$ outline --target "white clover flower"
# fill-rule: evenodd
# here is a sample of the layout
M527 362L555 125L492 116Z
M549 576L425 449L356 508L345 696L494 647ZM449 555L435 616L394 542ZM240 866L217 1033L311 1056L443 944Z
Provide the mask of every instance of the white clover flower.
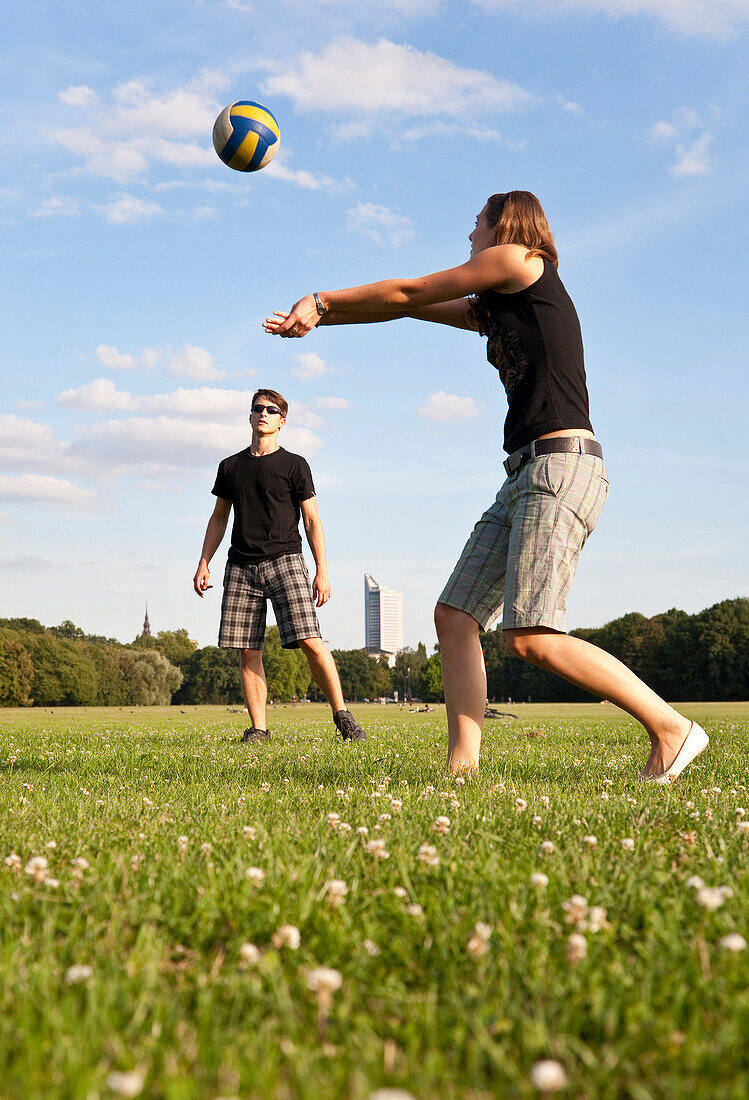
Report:
M285 947L296 950L300 947L301 941L300 931L296 926L289 924L283 924L277 928L272 937L271 942L273 946L278 949Z
M583 843L592 848L597 847L598 842L596 836L591 834L592 835L587 835L582 838Z
M408 891L404 887L399 885L393 888L393 892L398 898L405 899L408 895Z
M521 813L525 811L527 807L527 802L522 798L518 797L515 800L516 813Z
M687 880L686 885L694 889L699 889L703 887L704 883L701 877L697 875L693 875Z
M212 853L213 849L211 843L202 843L199 848L200 853L203 857L208 858Z
M747 942L741 934L737 933L731 933L722 937L720 941L720 946L729 951L736 953L745 950L747 946Z
M266 782L263 782L260 786L260 790L265 793L267 793L270 789L270 783Z
M326 819L330 831L336 831L340 823L340 815L336 812L329 812Z
M410 903L406 908L406 912L410 915L417 918L423 916L423 907L418 903Z
M244 825L241 830L243 839L248 840L254 840L256 837L256 828L249 825Z
M352 826L348 823L343 821L339 823L338 832L342 834L347 834L352 832Z
M604 787L608 787L612 786L614 781L610 778L607 778L603 780Z
M534 815L531 820L531 824L535 827L540 828L543 822L542 817L538 815Z
M390 804L392 809L393 813L399 813L401 810L403 805L402 800L398 799L392 799Z
M374 838L366 843L365 848L366 851L377 859L385 859L389 858L390 854L387 850L386 845L384 840L380 838Z
M362 945L367 954L371 957L377 957L381 952L379 946L370 939L368 938L364 940Z
M45 843L45 848L49 850L54 850L57 846L56 840L52 839Z
M146 797L143 797L143 804L148 807L152 807L155 803L150 799Z
M110 1090L119 1096L127 1098L137 1097L142 1092L145 1082L145 1071L138 1069L127 1072L114 1071L107 1076L107 1084Z
M567 1076L563 1066L556 1060L540 1060L531 1068L530 1079L533 1086L540 1091L548 1093L564 1089L568 1083Z
M594 933L606 928L610 927L607 921L607 910L600 906L591 906L588 912L587 919L587 928Z
M336 909L344 902L348 889L347 883L343 880L339 879L332 879L326 885L326 892L328 900L332 908Z
M342 986L342 975L337 969L326 967L319 967L312 970L309 974L307 980L307 984L309 989L314 992L325 992L329 994L337 991Z
M60 884L60 880L56 878L49 877L44 879L44 884L47 888L51 889L55 889L59 888Z
M440 859L436 849L433 845L427 844L423 844L418 848L417 858L427 866L432 867L439 865Z
M366 836L370 833L368 827L364 826L359 826L356 830L357 834L362 836Z
M89 979L93 974L93 968L88 965L73 965L66 971L65 978L65 982L69 985L79 984Z
M737 826L740 832L749 833L749 819L741 819L737 822Z
M23 862L20 856L19 856L13 850L5 859L5 864L14 874L19 874L23 866Z
M242 964L246 967L256 966L261 958L261 954L257 946L253 943L245 942L240 946L239 953Z
M46 857L42 856L34 856L29 859L24 869L26 874L32 877L36 883L42 883L47 876L48 866L48 861Z
M549 879L547 875L541 872L533 872L530 877L530 883L535 887L545 889L549 883Z
M584 959L587 954L587 941L584 935L578 932L574 932L568 937L566 959L571 965L575 965Z
M550 854L554 852L554 843L547 839L541 842L539 850L541 854Z
M722 888L718 888L702 887L697 890L696 897L697 902L709 911L715 911L723 905L725 900L725 894Z
M413 1094L404 1090L397 1088L390 1088L386 1087L369 1094L367 1100L416 1100Z
M456 786L464 786L466 779L462 776L456 776L454 782Z
M743 818L746 814L745 808L741 807L737 807L735 811L737 818Z
M392 819L390 813L385 812L378 815L378 823L382 824L386 824L388 822Z
M545 795L540 797L540 801L544 807L548 808L550 804L550 800L549 796Z
M90 865L88 860L84 857L75 857L71 862L71 864L74 869L74 873L82 873L89 869Z
M633 838L627 837L621 839L621 847L626 851L633 851L635 847L635 842Z
M427 784L424 789L425 794L426 793L434 793L435 789L433 785L429 784Z
M579 928L585 926L585 920L588 909L587 899L580 895L574 895L569 899L561 904L566 913L565 923L574 925Z
M479 922L475 924L474 931L466 946L466 949L472 958L478 959L484 956L490 950L489 943L491 936L492 930L491 926L484 922Z
M265 883L266 873L262 868L252 866L245 869L245 876L251 883L255 887L259 888Z
M436 819L433 825L433 830L437 832L441 835L446 835L450 829L450 818L444 815L440 815Z

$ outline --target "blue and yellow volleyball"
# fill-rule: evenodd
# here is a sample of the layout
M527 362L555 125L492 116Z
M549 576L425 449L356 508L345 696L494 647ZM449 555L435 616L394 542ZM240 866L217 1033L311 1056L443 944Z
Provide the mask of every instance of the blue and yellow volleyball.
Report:
M264 106L252 101L238 101L224 108L218 116L213 127L213 145L220 159L231 168L243 172L252 172L263 168L273 159L280 145L280 127L274 115Z

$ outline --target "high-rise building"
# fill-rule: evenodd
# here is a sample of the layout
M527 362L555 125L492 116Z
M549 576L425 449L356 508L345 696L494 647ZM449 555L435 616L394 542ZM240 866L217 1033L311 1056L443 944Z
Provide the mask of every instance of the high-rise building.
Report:
M393 656L403 648L403 598L402 593L379 586L369 574L365 574L365 647L369 653Z

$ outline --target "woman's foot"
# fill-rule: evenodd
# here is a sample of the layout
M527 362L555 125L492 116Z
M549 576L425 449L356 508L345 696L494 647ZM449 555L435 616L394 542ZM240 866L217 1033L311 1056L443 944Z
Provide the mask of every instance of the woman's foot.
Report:
M647 781L665 783L672 781L708 746L709 739L699 723L690 722L687 731L678 740L672 736L654 744L649 759L641 777Z

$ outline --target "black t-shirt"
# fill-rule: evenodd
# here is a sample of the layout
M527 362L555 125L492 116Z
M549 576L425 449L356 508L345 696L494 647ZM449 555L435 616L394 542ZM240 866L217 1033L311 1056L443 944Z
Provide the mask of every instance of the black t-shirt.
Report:
M509 454L547 432L566 428L591 430L581 331L576 310L553 264L544 258L544 271L538 280L524 290L516 293L487 292L485 299L489 313L489 322L482 327L487 338L487 359L498 371L508 397L508 411L505 423L504 447Z
M280 448L266 456L253 456L248 448L220 462L212 493L216 496L231 501L234 508L234 519L228 560L240 564L249 564L287 554L301 552L302 544L298 528L301 502L316 495L309 465L303 457Z

